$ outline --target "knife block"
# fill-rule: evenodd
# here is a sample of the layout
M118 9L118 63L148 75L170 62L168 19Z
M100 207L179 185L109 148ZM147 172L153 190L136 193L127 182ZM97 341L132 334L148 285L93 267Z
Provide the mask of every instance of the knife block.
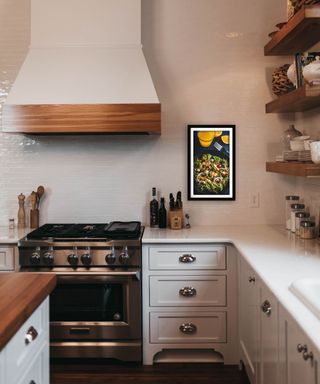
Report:
M183 228L183 219L184 217L182 208L178 208L180 209L170 209L169 212L168 216L169 226L172 229L178 230Z
M39 210L37 209L32 210L31 208L30 213L30 228L38 228L39 226Z

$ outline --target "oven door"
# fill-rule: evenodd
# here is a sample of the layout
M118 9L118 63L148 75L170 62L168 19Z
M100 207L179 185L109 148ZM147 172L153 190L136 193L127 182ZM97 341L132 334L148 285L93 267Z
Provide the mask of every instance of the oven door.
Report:
M57 286L50 296L50 335L51 341L72 340L96 341L125 339L130 340L141 338L141 285L139 271L123 272L96 274L86 274L76 273L65 275L57 275Z

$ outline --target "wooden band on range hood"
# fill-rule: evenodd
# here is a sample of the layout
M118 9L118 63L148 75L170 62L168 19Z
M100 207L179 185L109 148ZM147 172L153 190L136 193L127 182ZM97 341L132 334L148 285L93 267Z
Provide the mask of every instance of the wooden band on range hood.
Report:
M10 105L8 104L3 106L3 115L2 122L3 132L34 134L61 134L65 133L74 134L80 133L87 134L101 133L118 134L161 134L161 104L50 104L28 105Z

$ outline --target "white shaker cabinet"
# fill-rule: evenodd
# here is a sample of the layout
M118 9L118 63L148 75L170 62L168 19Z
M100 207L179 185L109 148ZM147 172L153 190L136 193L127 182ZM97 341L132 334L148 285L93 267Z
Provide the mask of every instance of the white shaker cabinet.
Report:
M278 348L278 303L276 298L270 291L261 281L259 277L243 258L241 258L239 279L240 285L240 303L239 307L240 327L239 335L240 347L240 358L244 365L251 384L278 384L278 378L279 355Z
M0 353L0 384L49 384L49 297L42 302L42 303L25 322L11 339Z
M260 350L260 381L258 380L261 384L283 384L278 382L279 366L279 346L278 337L279 333L278 326L278 302L274 295L261 283L260 296L261 300L260 324L261 343Z
M259 383L260 353L260 294L259 281L253 269L241 257L240 261L239 274L240 301L239 303L239 330L240 352L240 357L244 365L251 384Z
M279 341L280 347L280 384L319 384L319 356L315 350L311 342L296 323L284 309L280 309L280 337Z
M236 253L233 247L219 244L188 244L184 243L178 244L162 243L164 244L143 244L143 364L148 365L161 361L170 362L202 362L223 361L228 364L236 364L238 359L237 346L237 284Z
M14 258L15 260L15 247L13 246L0 245L0 271L4 271L8 272L9 271L13 271L15 267Z

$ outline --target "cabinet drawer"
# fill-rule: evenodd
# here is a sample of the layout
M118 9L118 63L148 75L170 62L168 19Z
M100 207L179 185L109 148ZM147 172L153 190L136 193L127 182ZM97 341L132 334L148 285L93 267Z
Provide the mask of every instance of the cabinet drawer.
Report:
M49 364L46 363L49 361L49 354L48 345L44 345L40 353L35 356L33 362L31 362L23 373L23 375L17 384L49 384Z
M12 247L0 247L0 271L3 271L14 270L14 248Z
M186 246L154 247L149 247L149 269L152 270L221 270L226 269L226 263L225 246L206 246L200 245L198 246Z
M222 343L226 342L226 314L223 312L205 312L193 314L186 312L181 312L179 313L150 313L150 341L153 343Z
M25 370L26 364L28 365L45 341L49 339L49 312L48 299L46 299L26 321L19 330L8 343L5 349L6 371L12 381L10 382L18 382L17 378L23 376ZM27 342L26 339L27 332L31 333L32 328L36 330L37 334L32 341Z
M150 306L226 306L226 276L203 276L199 277L189 276L150 276Z

